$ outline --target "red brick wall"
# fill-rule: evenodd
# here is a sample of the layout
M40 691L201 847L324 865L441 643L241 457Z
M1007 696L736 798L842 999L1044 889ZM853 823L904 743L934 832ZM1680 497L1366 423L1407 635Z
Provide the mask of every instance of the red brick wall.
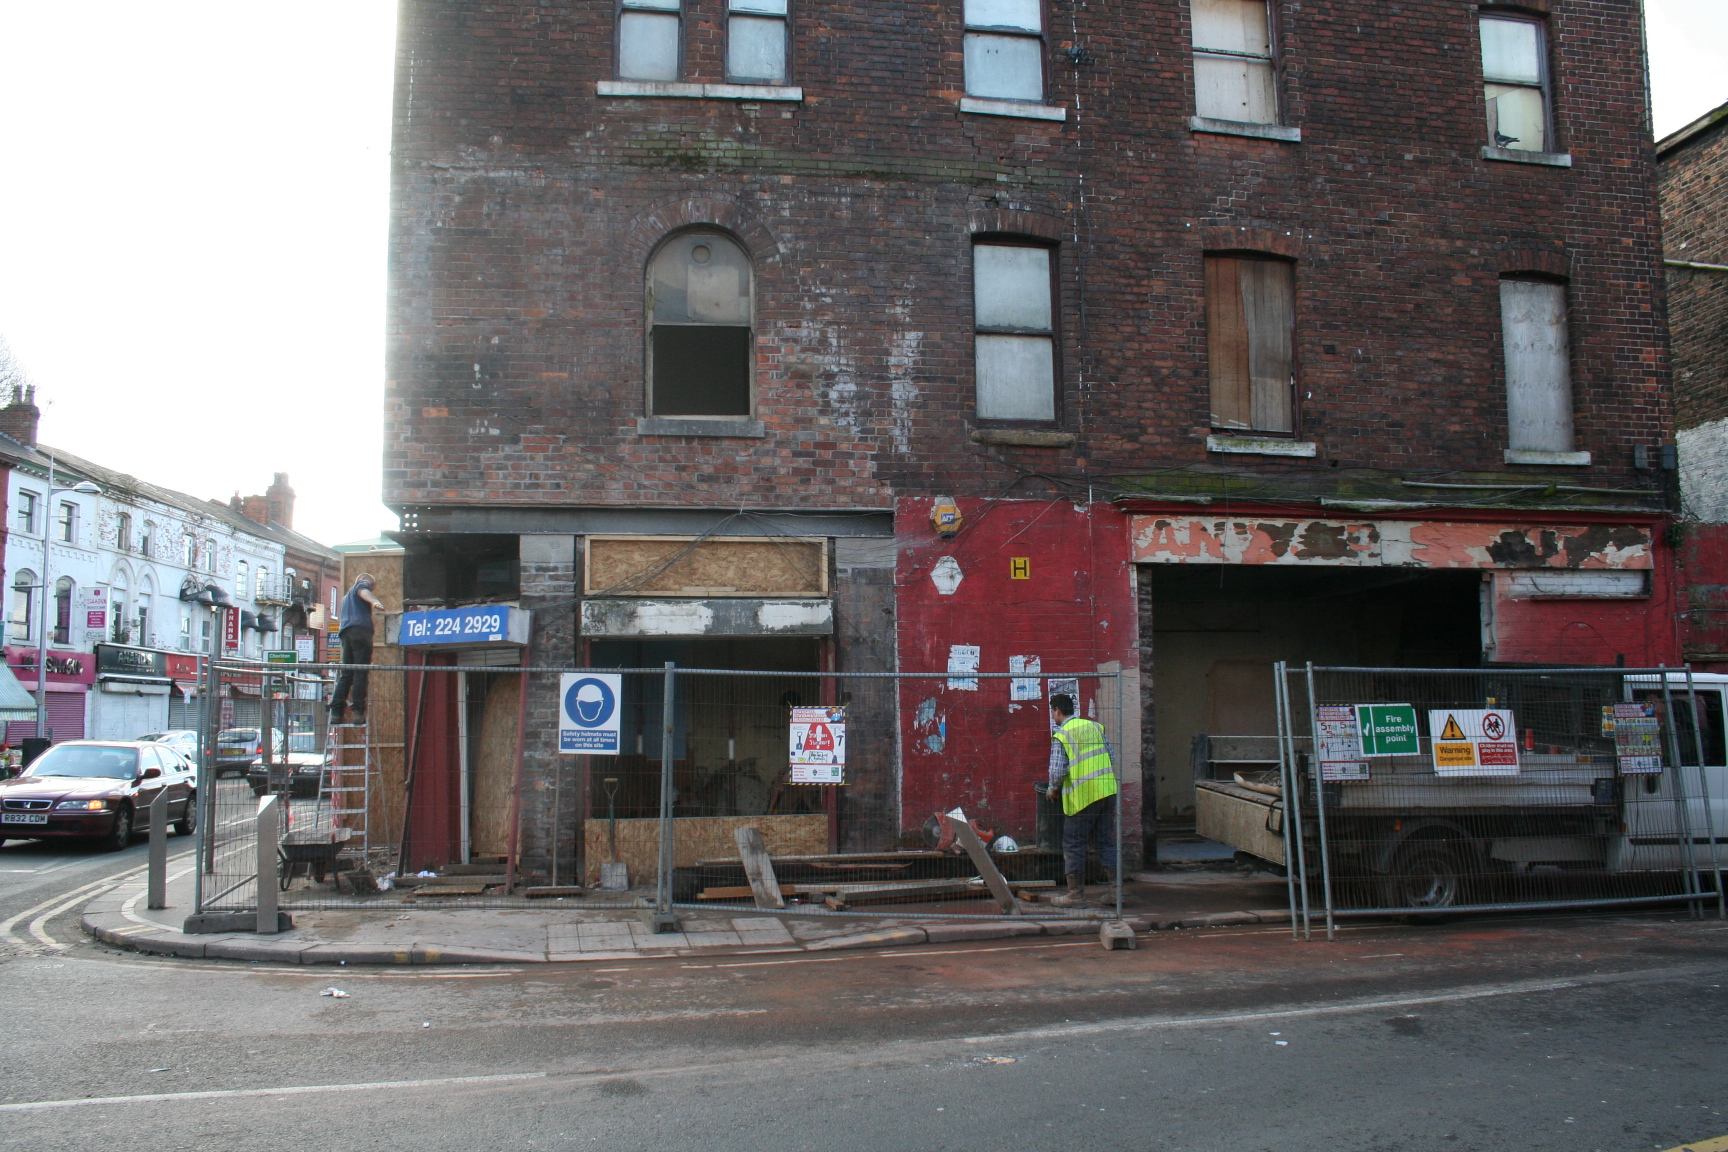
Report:
M1495 659L1497 663L1614 665L1620 657L1628 667L1651 667L1681 663L1680 579L1674 551L1659 541L1653 552L1654 567L1650 574L1649 599L1608 600L1596 599L1497 599L1494 607Z
M1678 555L1686 581L1680 606L1686 658L1705 670L1728 671L1728 524L1687 523Z
M1728 273L1668 267L1675 400L1679 427L1687 428L1728 416ZM1711 126L1663 153L1658 172L1666 257L1673 260L1728 265L1728 114Z
M1007 673L1011 655L1037 655L1043 673L1095 671L1106 661L1137 668L1133 570L1128 558L1126 516L1108 505L1079 506L1067 501L958 501L967 522L958 538L940 541L929 522L930 498L900 500L896 528L903 542L897 573L897 615L901 672L945 672L951 645L977 645L981 672ZM1049 726L1046 701L1013 702L1007 679L979 679L977 691L949 689L946 678L901 681L901 827L915 830L933 813L959 807L1022 840L1034 834L1034 783L1047 779ZM1114 706L1114 681L1081 682L1082 713L1107 721ZM964 574L957 591L944 596L930 576L942 556L953 556ZM1139 823L1137 788L1124 801L1124 827L1137 834ZM1016 556L1029 560L1028 579L1011 579L1010 562ZM1123 706L1138 708L1138 690L1128 690ZM1100 708L1099 690L1110 694Z
M385 488L389 503L704 502L886 507L895 493L992 492L1026 468L1101 473L1208 463L1202 230L1252 228L1299 245L1297 321L1302 433L1319 442L1320 466L1498 470L1506 440L1496 281L1502 271L1559 266L1570 273L1578 443L1597 463L1564 476L1610 487L1633 483L1630 447L1671 436L1652 152L1646 140L1638 7L1627 0L1568 0L1553 13L1557 143L1574 157L1571 169L1485 162L1475 7L1451 0L1280 2L1286 121L1303 129L1301 144L1194 134L1186 4L1051 9L1051 101L1070 108L1067 124L961 114L960 2L816 7L794 12L794 80L806 90L803 104L595 97L594 83L611 76L613 8L605 4L421 2L404 6L398 85ZM643 268L655 242L692 222L726 226L755 254L760 441L641 437ZM988 448L968 442L973 400L969 246L974 231L1005 228L1060 240L1062 426L1080 437L1074 450ZM715 80L720 0L691 0L691 80ZM1309 463L1264 461L1265 471L1309 470ZM1328 472L1300 471L1324 489Z

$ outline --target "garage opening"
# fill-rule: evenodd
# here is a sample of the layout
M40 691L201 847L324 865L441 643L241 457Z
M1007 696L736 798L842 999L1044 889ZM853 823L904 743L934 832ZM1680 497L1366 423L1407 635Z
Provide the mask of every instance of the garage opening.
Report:
M1278 662L1397 667L1477 667L1481 662L1481 573L1414 570L1373 570L1215 565L1141 565L1141 602L1152 606L1140 621L1142 650L1152 653L1152 712L1144 721L1153 725L1159 820L1179 825L1193 818L1194 780L1276 766L1273 664Z

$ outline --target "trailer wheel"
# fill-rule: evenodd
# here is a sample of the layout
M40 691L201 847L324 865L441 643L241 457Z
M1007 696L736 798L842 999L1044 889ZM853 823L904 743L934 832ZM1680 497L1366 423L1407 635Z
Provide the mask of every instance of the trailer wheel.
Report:
M1385 906L1424 910L1448 908L1459 902L1465 870L1462 855L1454 841L1447 839L1423 839L1407 843L1397 851L1385 882Z

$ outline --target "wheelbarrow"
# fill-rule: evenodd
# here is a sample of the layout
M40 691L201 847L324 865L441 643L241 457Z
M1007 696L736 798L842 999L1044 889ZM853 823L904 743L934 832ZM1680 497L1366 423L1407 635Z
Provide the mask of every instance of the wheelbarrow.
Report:
M282 891L287 891L295 875L305 876L317 883L323 883L332 861L346 845L345 840L326 840L306 842L286 842L279 845L278 853L281 866L279 870L279 886Z

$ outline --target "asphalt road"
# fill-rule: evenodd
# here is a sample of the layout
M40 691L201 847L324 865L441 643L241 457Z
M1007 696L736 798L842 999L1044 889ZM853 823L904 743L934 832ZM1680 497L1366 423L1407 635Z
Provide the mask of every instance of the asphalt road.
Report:
M1262 929L1156 934L1137 951L1106 953L1090 941L1003 942L851 954L421 970L300 969L145 958L92 944L77 931L71 891L143 865L143 846L112 855L8 842L0 852L0 914L11 954L0 960L0 1149L507 1149L1138 1150L1652 1150L1728 1133L1728 924L1667 913L1461 921L1442 926L1351 926L1336 943L1292 943L1287 933Z

